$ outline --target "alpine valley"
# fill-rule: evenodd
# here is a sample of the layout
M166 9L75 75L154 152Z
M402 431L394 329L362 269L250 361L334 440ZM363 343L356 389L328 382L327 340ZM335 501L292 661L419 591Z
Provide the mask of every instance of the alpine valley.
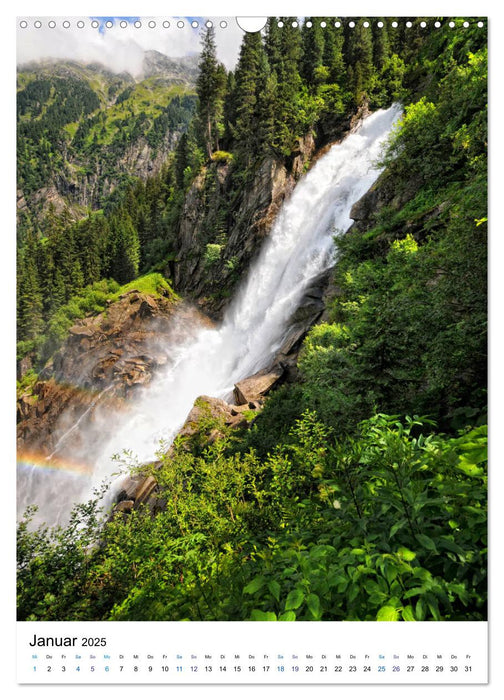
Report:
M18 66L17 125L18 620L485 620L487 615L487 373L487 74L486 21L421 18L282 18L269 18L263 32L245 33L233 71L217 60L223 33L202 22L192 55L176 58L146 50L141 74L115 73L101 64L46 59Z

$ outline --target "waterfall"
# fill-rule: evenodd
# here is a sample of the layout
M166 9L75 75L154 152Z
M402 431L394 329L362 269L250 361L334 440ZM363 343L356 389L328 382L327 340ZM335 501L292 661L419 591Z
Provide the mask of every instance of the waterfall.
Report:
M267 366L281 345L290 321L311 281L334 264L334 235L344 233L352 223L349 215L352 205L365 194L381 172L375 166L389 132L401 113L398 106L380 110L365 119L355 131L321 157L296 186L291 197L283 206L268 237L218 329L203 329L190 341L173 350L174 361L147 387L137 403L103 444L93 472L81 490L81 498L89 498L94 487L118 469L110 457L127 449L142 463L153 459L161 441L169 446L183 424L197 397L204 394L216 397L226 397L236 382ZM57 489L52 488L52 501L47 505L50 512L61 512ZM59 499L66 499L64 484L61 484ZM50 477L65 478L54 471ZM36 491L32 499L38 501Z

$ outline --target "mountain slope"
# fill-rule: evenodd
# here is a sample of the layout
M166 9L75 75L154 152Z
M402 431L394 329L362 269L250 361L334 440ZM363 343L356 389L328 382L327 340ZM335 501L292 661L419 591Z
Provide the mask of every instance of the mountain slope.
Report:
M38 213L52 202L58 212L68 205L77 213L84 214L87 208L101 209L115 190L136 177L143 178L158 171L192 117L195 103L194 86L194 62L189 59L178 61L153 52L148 52L145 59L144 77L136 82L129 74L114 74L99 64L85 65L70 61L48 61L21 66L18 73L17 117L18 153L18 209Z

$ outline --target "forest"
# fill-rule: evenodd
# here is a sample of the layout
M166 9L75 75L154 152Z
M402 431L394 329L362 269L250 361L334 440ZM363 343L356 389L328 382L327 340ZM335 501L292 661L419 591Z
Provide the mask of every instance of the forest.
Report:
M169 451L160 447L156 462L136 467L123 458L123 467L154 475L165 503L156 513L145 507L109 519L100 497L75 507L68 526L31 529L32 508L18 525L18 620L485 620L487 615L487 30L477 22L422 26L423 18L305 18L303 24L287 17L269 19L264 33L245 33L235 71L218 62L214 30L203 31L195 95L172 95L163 110L133 121L155 148L166 129L176 126L182 132L161 170L145 179L127 177L109 197L79 218L72 209L23 212L18 225L17 289L18 359L30 358L31 369L18 382L24 391L60 347L76 318L103 311L106 299L121 286L149 273L170 277L187 195L196 178L203 177L210 203L219 164L226 164L229 185L218 194L219 217L208 217L199 243L210 290L218 262L229 272L226 293L230 299L245 271L224 258L229 230L262 163L269 157L289 167L308 133L319 149L344 137L352 118L400 102L404 112L383 153L375 203L344 235L334 237L337 254L323 320L312 327L303 341L294 378L271 393L261 411L250 411L248 426L233 430L208 413L193 436L177 438ZM61 87L36 79L18 91L18 180L31 192L60 167L61 129L79 119L73 138L75 148L92 150L100 138L107 151L107 126L94 92L69 79ZM117 138L110 148L111 163L123 147ZM131 99L130 86L115 98L118 105ZM130 122L116 127L131 140Z

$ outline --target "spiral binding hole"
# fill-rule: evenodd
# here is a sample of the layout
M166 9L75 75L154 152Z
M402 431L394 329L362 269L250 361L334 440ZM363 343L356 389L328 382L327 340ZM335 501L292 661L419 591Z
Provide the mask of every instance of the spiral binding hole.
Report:
M108 29L112 29L116 24L124 29L130 26L130 22L123 20L118 21L106 20L102 25L98 20L94 19L89 22L92 28L97 29L104 26ZM453 20L445 22L452 29L459 27L468 28L472 25L481 29L486 25L482 20L478 22L458 19L458 23ZM189 23L179 19L175 25L182 30L188 23L194 30L202 26L209 28L215 26L211 20L206 20L203 24L194 19ZM388 24L382 21L371 22L363 20L361 26L367 29L373 26L381 29ZM19 28L28 29L31 23L24 19L19 21ZM44 24L41 20L34 20L32 26L37 29L43 28ZM60 26L66 29L71 28L72 24L69 20L63 20ZM429 23L424 20L417 22L417 26L423 29L428 28ZM359 23L351 20L345 25L350 29L354 29ZM81 30L87 23L79 19L74 25ZM52 29L58 26L54 20L47 20L47 27ZM151 20L145 23L149 28L153 29L157 27L156 21ZM228 21L222 19L219 23L220 28L224 29L228 27ZM132 23L135 28L139 29L143 26L142 21L136 20ZM443 23L437 19L430 26L439 29ZM333 23L334 28L340 28L346 24L338 20ZM401 23L395 20L389 23L392 28L397 29ZM414 22L409 20L404 22L404 26L409 29L414 26ZM322 20L317 25L324 29L329 25L326 20ZM300 25L296 19L286 25L296 28ZM170 28L171 24L167 19L160 24L166 29ZM276 23L279 29L285 27L286 23L279 19ZM310 19L303 25L307 28L311 28L315 25Z

